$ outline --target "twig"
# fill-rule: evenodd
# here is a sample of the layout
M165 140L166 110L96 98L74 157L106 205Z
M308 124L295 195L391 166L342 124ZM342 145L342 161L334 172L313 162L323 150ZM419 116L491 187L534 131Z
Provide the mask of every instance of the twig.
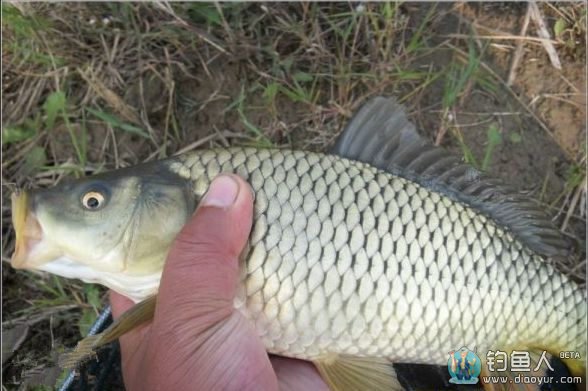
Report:
M208 135L192 143L177 151L174 155L179 155L197 148L202 145L218 137L219 136L216 132L212 134Z
M500 50L505 52L509 52L513 50L514 48L512 45L504 44L491 43L490 46L491 47L497 50Z
M81 307L75 303L70 305L62 305L49 308L43 310L39 313L34 315L26 315L13 319L2 322L2 328L13 325L18 324L26 324L30 326L34 324L44 320L48 318L54 314L59 312L66 311Z
M154 4L160 9L169 15L173 17L174 21L172 24L177 24L196 34L200 38L211 45L219 51L227 55L228 51L221 46L211 35L202 30L191 25L177 15L169 3L165 2L155 2Z
M578 108L581 110L585 108L586 106L573 101L573 100L562 98L566 96L581 95L579 94L554 94L544 93L546 94L541 94L534 97L529 104L530 106L534 106L537 102L539 99L546 98L555 100L569 104Z
M517 43L516 49L514 54L509 73L506 83L507 86L511 86L514 81L516 73L516 69L522 57L524 41L520 39ZM527 29L529 24L531 11L530 10L530 2L527 8L527 10L520 33L520 36L526 36Z
M562 74L559 74L560 78L573 90L577 93L582 94L578 88L572 83Z
M479 38L498 39L508 39L515 40L520 39L525 40L531 42L536 42L541 43L547 40L553 43L558 43L560 42L551 40L549 36L547 38L539 37L519 36L513 35L503 31L482 25L476 21L472 21L463 16L458 13L453 13L459 20L468 24L474 27L485 31L491 35L484 36L480 35Z
M176 156L185 153L197 148L206 143L214 140L218 137L225 144L228 138L232 138L249 139L249 137L242 134L228 131L219 131L215 127L215 133L206 136L190 144L179 150L172 155Z
M479 35L475 37L480 39L495 40L504 40L525 41L538 43L545 44L545 42L558 44L557 41L546 38L531 37L522 35L512 35L507 34L503 35ZM451 34L444 35L444 37L453 38L468 39L472 38L471 35L465 34L459 34L453 33Z
M550 35L537 4L532 0L529 4L529 8L531 11L531 17L536 25L538 35L544 39L542 43L544 47L547 52L549 57L552 64L556 69L561 70L562 68L561 63L556 50L551 42Z
M586 178L584 178L582 183L576 190L572 199L564 220L561 227L561 231L565 231L569 222L570 218L573 213L575 209L581 194L586 188Z
M494 118L491 117L480 121L475 122L466 124L457 124L459 123L454 124L454 127L457 128L464 128L477 126L489 123L490 122L494 121Z
M460 111L460 116L462 115L479 116L483 115L496 116L520 116L522 112L476 112ZM443 110L431 110L428 112L435 113L442 113L445 111Z
M143 124L140 118L136 113L134 108L130 106L117 94L111 89L106 86L97 76L91 68L86 71L80 68L77 69L79 75L83 78L92 90L103 99L104 99L109 106L124 119L135 124Z
M3 161L1 166L2 170L14 163L24 158L25 155L32 149L39 144L44 135L45 134L41 133L26 142L22 148L12 156L9 158L4 157L5 160Z
M442 116L441 125L437 133L435 140L435 145L437 146L441 145L443 139L449 127L448 122L453 120L453 115L449 112L449 108L445 108L445 109Z
M219 137L220 141L223 146L223 147L227 148L231 145L230 144L228 140L225 136L222 131L221 131L214 125L213 124L213 128L215 132Z

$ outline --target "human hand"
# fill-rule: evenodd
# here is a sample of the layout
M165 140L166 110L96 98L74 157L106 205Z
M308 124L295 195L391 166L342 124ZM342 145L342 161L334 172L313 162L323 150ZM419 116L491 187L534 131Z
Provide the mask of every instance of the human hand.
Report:
M130 332L120 338L124 382L127 390L250 390L274 390L278 389L295 390L328 390L312 363L275 356L269 358L252 324L232 305L239 279L238 258L246 243L252 224L253 196L246 182L234 175L222 175L214 180L196 212L177 237L169 253L161 280L153 322ZM110 292L114 318L118 317L133 305L132 301L114 292Z

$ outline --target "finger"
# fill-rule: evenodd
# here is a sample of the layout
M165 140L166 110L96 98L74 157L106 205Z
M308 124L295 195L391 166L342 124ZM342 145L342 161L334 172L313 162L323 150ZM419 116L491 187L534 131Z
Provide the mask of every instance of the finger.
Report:
M137 346L142 342L148 332L150 323L139 326L120 337L119 340L121 346L121 350L128 355L135 351ZM122 295L110 289L110 303L111 303L113 319L117 319L125 312L135 305L133 301Z
M120 294L113 290L109 290L109 296L112 309L113 318L116 319L118 318L125 312L134 305L133 301L126 297Z
M248 184L236 175L222 175L214 179L194 215L181 231L171 248L163 272L159 293L156 319L165 314L175 318L167 321L175 320L180 322L200 317L210 318L199 324L204 328L230 314L233 309L233 300L239 277L238 266L239 256L245 246L252 224L253 195Z
M119 339L121 354L121 362L125 379L125 383L129 381L128 377L132 377L136 373L145 351L146 346L145 341L148 341L149 332L151 325L148 323L138 327L121 336ZM110 289L110 303L111 303L113 319L117 319L128 310L136 304L133 301L126 297ZM127 389L131 388L127 383Z

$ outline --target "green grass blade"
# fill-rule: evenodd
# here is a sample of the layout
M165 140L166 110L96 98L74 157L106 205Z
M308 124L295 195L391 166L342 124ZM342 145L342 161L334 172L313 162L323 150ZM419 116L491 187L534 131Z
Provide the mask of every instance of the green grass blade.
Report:
M59 90L50 94L47 98L43 106L43 109L45 113L45 129L52 129L55 123L56 118L61 111L66 109L66 97L64 92Z
M482 170L485 171L489 168L493 152L496 146L498 146L502 141L502 136L498 129L497 124L492 124L488 129L487 135L488 139L488 143L486 147L484 156L481 167Z
M145 138L150 138L149 134L142 129L133 125L124 122L112 115L103 111L95 110L89 107L85 109L99 119L107 123L113 127L124 131L129 133L138 135Z

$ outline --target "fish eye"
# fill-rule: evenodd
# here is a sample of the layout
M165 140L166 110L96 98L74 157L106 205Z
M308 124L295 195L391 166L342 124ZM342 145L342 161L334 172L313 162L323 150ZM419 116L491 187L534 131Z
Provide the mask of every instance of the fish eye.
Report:
M88 191L83 195L82 200L82 204L86 209L91 210L97 210L101 208L105 202L105 198L103 194L97 191Z

